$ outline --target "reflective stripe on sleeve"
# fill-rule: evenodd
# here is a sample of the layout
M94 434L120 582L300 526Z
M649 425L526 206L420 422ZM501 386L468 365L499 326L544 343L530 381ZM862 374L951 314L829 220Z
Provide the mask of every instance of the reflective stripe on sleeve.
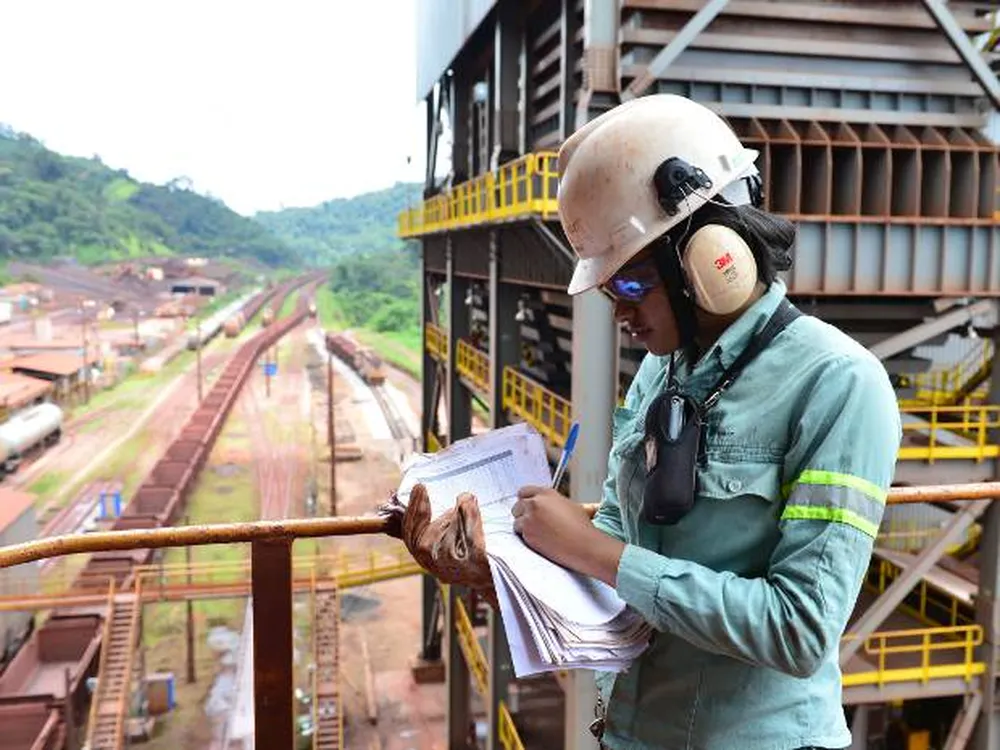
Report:
M847 524L874 538L877 534L884 510L887 492L868 480L851 475L819 470L806 470L794 482L784 488L787 501L780 520L821 520Z

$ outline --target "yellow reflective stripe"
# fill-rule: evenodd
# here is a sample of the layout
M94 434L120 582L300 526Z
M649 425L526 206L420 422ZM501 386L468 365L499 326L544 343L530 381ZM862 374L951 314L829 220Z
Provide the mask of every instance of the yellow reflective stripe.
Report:
M887 492L874 483L862 478L853 475L823 470L808 469L803 471L795 480L784 487L783 492L786 498L795 484L804 484L847 487L857 490L880 503L885 504L887 496Z
M877 537L878 525L874 524L853 511L847 509L816 506L786 505L780 520L818 520L843 523L853 527L873 538Z

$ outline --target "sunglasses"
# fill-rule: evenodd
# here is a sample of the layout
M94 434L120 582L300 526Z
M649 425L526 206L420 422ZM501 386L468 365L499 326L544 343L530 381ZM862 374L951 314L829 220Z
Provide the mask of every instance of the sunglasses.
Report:
M655 262L650 258L627 266L620 270L610 279L601 285L601 289L613 302L619 300L635 304L640 302L654 289L661 283L658 271Z

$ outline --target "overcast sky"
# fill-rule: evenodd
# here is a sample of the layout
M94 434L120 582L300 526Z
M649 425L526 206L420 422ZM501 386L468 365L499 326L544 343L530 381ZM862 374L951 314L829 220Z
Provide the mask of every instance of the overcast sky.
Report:
M240 213L314 204L388 186L399 180L422 180L424 115L415 95L415 0L242 0L10 0L0 10L0 121L37 137L55 151L84 156L98 155L110 166L127 169L137 179L160 183L179 176L190 177L198 191L212 193Z

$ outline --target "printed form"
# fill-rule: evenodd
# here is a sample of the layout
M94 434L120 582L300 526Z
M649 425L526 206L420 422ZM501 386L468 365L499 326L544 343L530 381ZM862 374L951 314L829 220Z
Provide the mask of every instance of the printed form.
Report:
M516 676L521 677L541 672L575 668L622 670L646 648L652 630L608 585L557 565L529 548L514 531L511 512L519 488L526 485L550 486L552 477L543 439L530 425L520 423L460 441L436 454L414 454L406 466L397 497L407 505L411 489L420 482L427 489L433 519L453 507L458 496L466 491L476 496L483 522L486 549Z

